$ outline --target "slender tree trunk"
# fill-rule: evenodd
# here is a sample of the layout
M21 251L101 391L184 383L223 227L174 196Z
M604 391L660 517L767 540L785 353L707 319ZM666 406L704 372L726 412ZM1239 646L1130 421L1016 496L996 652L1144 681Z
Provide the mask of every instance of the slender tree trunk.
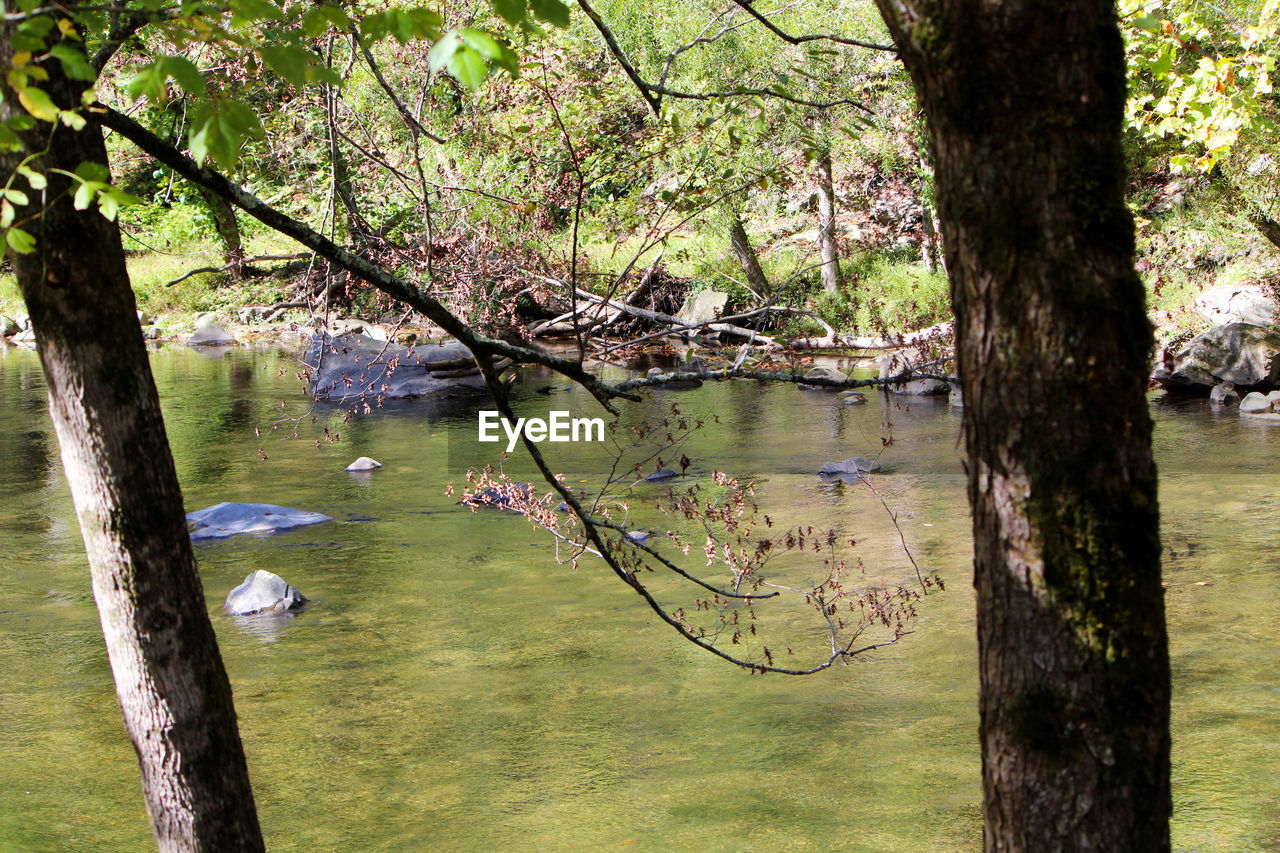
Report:
M841 279L837 247L834 233L835 223L835 199L832 172L832 163L829 149L823 149L817 157L818 177L817 187L819 218L819 245L821 261L820 273L824 292L831 294L839 292Z
M228 273L233 281L241 281L244 276L244 263L245 255L240 232L234 209L224 198L197 185L198 192L210 211L216 230L223 245L223 260L228 266Z
M766 298L770 295L772 288L760 264L757 254L748 237L740 214L736 210L731 212L729 232L731 250L741 266L748 284L758 297Z
M264 849L228 682L217 648L183 514L183 502L138 321L117 228L92 208L74 211L70 181L52 169L72 171L82 163L108 164L100 127L92 119L82 132L42 122L21 136L25 151L0 155L0 164L8 174L26 154L46 150L27 165L47 176L47 191L29 191L32 203L17 210L17 218L39 241L33 254L10 254L36 335L48 387L49 407L83 536L103 631L125 725L139 757L147 811L162 851L231 851ZM84 84L64 79L59 62L44 62L51 79L40 85L62 108L78 108ZM21 110L15 93L2 82L1 121ZM0 32L0 68L12 65L9 23Z
M1159 559L1158 512L1145 385L1152 334L1133 260L1133 224L1124 204L1121 129L1126 70L1112 2L1049 4L1020 0L985 7L966 0L877 0L912 77L929 123L945 249L954 302L974 535L980 663L985 842L988 851L1165 851L1169 849L1169 669Z

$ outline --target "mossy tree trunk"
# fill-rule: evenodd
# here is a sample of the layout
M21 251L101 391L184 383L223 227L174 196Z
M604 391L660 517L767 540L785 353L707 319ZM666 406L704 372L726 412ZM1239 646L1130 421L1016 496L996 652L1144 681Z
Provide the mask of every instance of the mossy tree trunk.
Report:
M1121 127L1126 72L1112 3L1049 4L1020 0L985 6L969 0L876 0L911 75L929 125L940 218L956 316L958 364L965 394L964 425L974 537L980 664L980 703L986 849L990 851L1166 851L1169 847L1169 669L1159 558L1158 509L1145 385L1152 340L1141 284L1133 268L1133 223L1124 205Z
M75 211L70 180L52 170L74 171L80 163L108 164L100 126L92 121L80 132L43 122L21 136L23 151L0 155L6 175L28 154L44 151L27 164L47 177L47 191L28 193L33 202L17 210L17 218L39 241L34 253L10 255L30 315L47 383L49 407L87 553L94 592L124 723L138 755L147 810L160 848L167 851L249 851L264 849L228 681L220 658L185 521L183 502L128 278L118 228L95 210ZM59 62L43 62L51 78L40 85L63 110L79 106L83 84L65 79ZM0 81L0 121L21 110L15 93ZM0 67L10 67L12 59L9 23L0 27Z
M766 298L770 295L771 287L759 261L758 256L747 235L741 215L735 210L730 212L729 234L731 251L739 263L749 286L755 293L757 297Z
M228 274L232 281L241 281L244 277L244 266L245 254L234 208L222 197L197 185L197 190L210 212L215 228L223 245L223 258Z

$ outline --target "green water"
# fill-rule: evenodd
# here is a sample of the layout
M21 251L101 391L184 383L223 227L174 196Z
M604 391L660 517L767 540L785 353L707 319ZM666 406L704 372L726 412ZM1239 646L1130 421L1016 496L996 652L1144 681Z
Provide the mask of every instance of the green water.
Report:
M243 351L213 360L179 347L153 358L188 511L223 500L279 503L332 514L334 522L275 537L236 538L197 549L208 600L233 686L264 831L272 850L725 850L956 851L980 848L975 651L958 415L943 403L835 408L827 396L745 383L713 385L647 404L655 413L677 398L687 411L720 417L688 450L696 476L715 468L761 478L761 507L786 523L805 518L861 538L856 555L890 577L909 573L879 506L863 491L822 484L810 473L828 459L879 453L887 471L877 479L920 562L946 578L948 591L925 602L914 636L845 667L807 678L749 676L682 642L597 562L558 566L548 540L515 515L461 510L444 491L464 465L487 458L474 441L475 408L404 403L346 423L333 408L308 413L290 361L279 352ZM1280 850L1280 574L1273 479L1280 471L1280 431L1212 414L1206 404L1154 404L1161 471L1174 677L1174 847L1189 851ZM122 730L75 522L47 416L40 368L32 353L0 349L0 851L130 851L152 849L133 752ZM220 614L226 592L257 567L278 572L316 602L295 619L235 621ZM531 375L519 392L520 413L591 409L581 394L532 394L547 379ZM585 486L602 476L599 454L545 447L573 483ZM340 470L359 454L373 456L386 467L361 479ZM812 624L775 625L813 641ZM529 479L529 463L513 457L507 470ZM887 418L895 441L881 453Z

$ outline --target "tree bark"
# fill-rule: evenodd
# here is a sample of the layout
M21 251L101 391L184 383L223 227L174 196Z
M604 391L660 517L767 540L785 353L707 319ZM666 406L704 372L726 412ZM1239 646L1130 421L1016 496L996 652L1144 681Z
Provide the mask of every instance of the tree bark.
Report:
M748 284L758 298L767 298L771 292L771 286L760 264L757 254L748 237L740 214L736 210L731 213L729 232L731 251L738 260Z
M838 293L840 289L840 279L839 256L834 234L835 222L835 201L832 172L832 163L829 149L824 148L817 156L818 178L817 189L819 217L819 230L818 235L821 261L820 274L824 292L828 294Z
M95 597L125 725L138 755L147 810L161 850L263 850L263 846L227 677L220 659L184 517L183 503L128 279L117 226L94 208L73 210L71 181L52 169L72 171L82 163L108 164L100 127L92 119L81 132L43 122L21 135L24 151L0 155L0 164L8 173L29 153L44 152L27 164L47 177L47 191L28 190L32 203L17 210L17 220L39 240L34 253L10 255L32 321L48 388L49 406L85 544ZM57 61L41 63L51 77L40 86L63 109L78 107L84 84L66 80ZM15 92L0 81L0 121L21 111ZM12 67L11 23L0 29L0 67Z
M1152 334L1133 260L1133 223L1124 205L1121 133L1126 71L1112 3L1047 4L1021 0L985 7L967 0L876 0L912 78L929 123L941 221L955 313L974 537L980 663L985 842L988 851L1165 851L1169 849L1169 668L1160 571L1156 485L1145 385Z
M223 259L227 267L227 271L232 281L241 281L244 277L244 265L245 255L240 232L234 209L224 198L204 188L197 185L196 189L209 209L215 228L223 245Z

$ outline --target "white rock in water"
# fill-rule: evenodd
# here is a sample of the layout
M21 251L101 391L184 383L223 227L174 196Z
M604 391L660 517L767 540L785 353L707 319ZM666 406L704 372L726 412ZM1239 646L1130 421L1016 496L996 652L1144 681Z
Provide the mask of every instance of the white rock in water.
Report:
M331 517L319 513L266 504L223 502L198 511L186 514L191 541L224 538L243 533L273 533L331 520Z
M230 592L224 605L225 612L238 616L262 613L281 613L298 607L307 602L307 598L277 575L263 570L257 570L247 575L243 583Z
M234 339L226 330L215 324L210 324L198 328L189 340L188 345L193 347L202 346L210 346L231 345L236 343Z
M1252 414L1270 412L1272 409L1272 403L1266 396L1258 392L1251 392L1244 397L1240 404L1239 408L1240 414Z
M382 467L381 463L369 457L363 456L357 459L343 470L350 472L363 472Z

